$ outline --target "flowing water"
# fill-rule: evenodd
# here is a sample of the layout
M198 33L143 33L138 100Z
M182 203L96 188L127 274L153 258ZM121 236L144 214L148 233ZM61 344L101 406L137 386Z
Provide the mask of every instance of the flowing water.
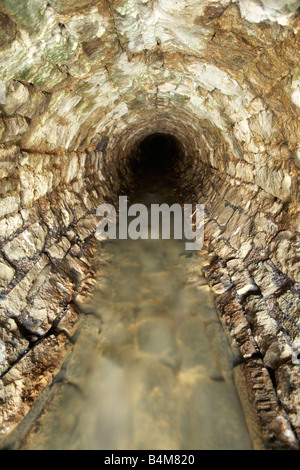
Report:
M209 289L200 269L203 259L198 252L185 250L185 240L127 240L101 241L97 258L98 274L96 286L84 309L77 341L73 350L53 384L49 395L21 447L25 449L89 449L120 450L145 449L167 450L252 449L232 374L233 358L217 315ZM131 196L130 203L139 202L148 206L153 203L174 203L174 193L163 184L156 180Z

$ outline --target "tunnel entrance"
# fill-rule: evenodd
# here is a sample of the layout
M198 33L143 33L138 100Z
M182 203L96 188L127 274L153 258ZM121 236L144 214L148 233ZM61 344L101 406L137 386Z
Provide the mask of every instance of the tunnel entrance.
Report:
M168 134L156 133L147 137L140 143L139 148L140 155L139 166L139 172L149 172L164 175L170 173L176 163L176 160L180 158L182 151L179 143L175 137Z
M136 144L130 154L129 162L128 164L133 176L133 179L138 180L138 184L143 185L147 181L162 179L165 183L174 181L174 168L183 155L183 149L181 144L177 138L170 134L157 132L148 136Z
M185 250L184 240L120 239L100 243L97 266L99 305L107 303L99 294L107 286L108 311L125 312L119 327L128 318L127 338L133 337L134 347L124 340L124 347L145 357L138 332L145 305L158 305L170 288L177 303L194 297L182 295L209 283L222 324L241 359L233 370L251 431L259 448L300 449L299 301L300 297L300 190L299 183L300 81L298 51L300 44L299 1L246 0L201 2L201 8L193 8L197 1L119 1L0 0L0 245L0 441L16 428L45 388L54 393L66 371L70 393L83 391L80 377L66 365L52 387L47 388L70 347L66 333L94 321L98 332L96 307L84 318L73 303L74 298L83 298L95 280L92 259L96 249L97 208L104 203L118 207L119 196L127 196L129 204L205 204L205 245L210 255L202 280L201 255L195 264L196 255ZM186 376L195 384L201 375L193 377L179 365L175 372L166 373L175 389L182 390L182 397L172 403L187 416L180 404L186 392L179 385ZM202 327L194 328L200 339L202 328L211 339L213 325L203 320ZM208 390L215 375L208 373L199 353L198 372L202 363ZM73 364L87 364L74 344ZM91 333L81 336L98 347L98 334ZM163 358L151 353L151 361L162 371ZM182 308L186 322L192 322L192 310ZM127 287L133 299L120 295ZM179 322L181 335L189 328ZM159 309L152 311L155 324ZM129 289L134 284L139 298ZM101 343L104 357L109 350ZM65 422L73 420L72 409ZM148 273L149 266L160 268ZM121 366L113 360L116 371Z
M95 287L86 302L78 306L81 313L77 338L73 349L49 390L42 405L37 404L37 409L44 409L37 420L28 418L29 426L15 447L23 449L70 449L129 450L134 449L185 450L248 449L252 446L232 376L233 358L216 311L210 290L199 268L203 259L201 253L185 251L184 239L148 239L142 237L133 240L129 238L104 241L100 243L95 262L97 273ZM138 174L139 183L129 197L129 203L142 204L147 207L153 204L171 204L178 202L174 188L166 183L171 179L174 166L182 154L181 146L174 137L158 133L145 138L135 149L132 159L132 170ZM33 406L31 417L36 412Z

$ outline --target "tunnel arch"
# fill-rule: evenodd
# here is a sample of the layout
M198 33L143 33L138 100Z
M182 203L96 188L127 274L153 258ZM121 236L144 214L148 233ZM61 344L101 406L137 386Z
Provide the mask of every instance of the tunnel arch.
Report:
M45 337L38 348L28 348L30 338L48 334L56 320L61 318L61 326L75 328L78 317L72 302L76 296L83 296L93 282L93 235L97 224L96 209L101 202L114 201L120 193L134 187L134 173L127 165L144 139L158 133L175 136L182 148L173 172L183 202L205 203L205 245L211 257L204 271L214 293L220 317L233 343L243 355L241 385L251 402L267 447L299 448L299 370L292 360L299 340L299 161L299 64L295 51L299 50L299 13L296 3L276 1L271 5L265 2L204 2L201 8L195 0L185 2L153 1L69 2L37 0L29 11L5 0L0 1L0 29L4 36L0 54L0 172L1 182L0 201L1 281L0 396L3 403L3 433L19 423L41 391L48 385L68 346L63 335ZM291 394L286 387L286 382L291 384Z

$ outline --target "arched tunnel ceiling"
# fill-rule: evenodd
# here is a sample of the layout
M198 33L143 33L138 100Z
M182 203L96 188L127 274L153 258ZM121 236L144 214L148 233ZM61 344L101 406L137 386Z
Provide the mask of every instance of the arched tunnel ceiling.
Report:
M289 200L298 190L293 166L300 166L299 147L300 70L297 52L299 48L299 2L278 0L258 2L250 0L213 2L154 0L81 1L37 0L28 2L24 8L18 1L2 0L1 28L4 39L0 53L2 100L7 119L0 130L4 143L19 139L22 149L54 153L88 148L91 144L96 146L104 135L110 135L110 146L130 129L144 127L147 135L149 128L158 130L163 123L179 130L180 124L191 129L190 140L202 135L209 152L217 143L222 146L226 165L244 159L251 167L251 181L282 200Z

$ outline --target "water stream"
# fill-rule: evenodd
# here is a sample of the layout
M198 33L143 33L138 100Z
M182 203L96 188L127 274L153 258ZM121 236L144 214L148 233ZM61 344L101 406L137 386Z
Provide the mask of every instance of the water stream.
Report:
M127 240L101 241L97 257L98 276L95 288L84 308L77 341L72 352L52 385L50 394L22 445L22 449L79 449L130 450L146 449L167 450L252 449L239 400L232 377L232 355L215 309L210 291L201 271L202 254L194 251L185 251L185 240ZM173 203L175 195L170 188L158 181L153 181L131 196L130 202L139 202L147 205L164 202Z

